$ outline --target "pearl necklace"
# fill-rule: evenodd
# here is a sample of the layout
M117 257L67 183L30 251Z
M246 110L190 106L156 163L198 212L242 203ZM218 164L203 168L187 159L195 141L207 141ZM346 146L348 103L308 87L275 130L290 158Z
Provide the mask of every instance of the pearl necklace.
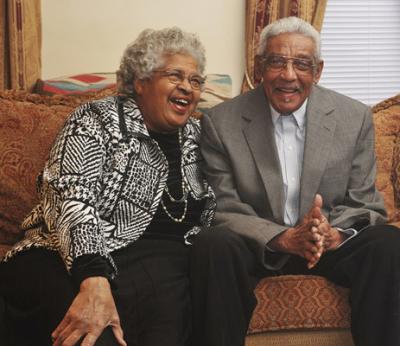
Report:
M175 222L179 223L183 222L186 216L188 203L187 196L188 198L188 191L185 185L183 175L184 171L183 173L182 163L181 165L181 169L182 177L181 181L182 193L182 197L178 199L174 198L169 191L167 184L165 186L164 190L170 201L174 203L184 203L184 210L182 216L178 218L175 218L168 210L163 201L163 195L161 198L161 205L163 209L167 216ZM182 131L183 130L179 129L178 133L179 145L180 150L182 147Z

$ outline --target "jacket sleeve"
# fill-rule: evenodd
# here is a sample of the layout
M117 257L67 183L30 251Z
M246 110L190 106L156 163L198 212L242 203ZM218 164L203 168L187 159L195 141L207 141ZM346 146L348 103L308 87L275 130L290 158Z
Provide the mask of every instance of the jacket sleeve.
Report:
M50 152L50 156L43 173L43 181L41 197L46 225L51 235L57 238L58 249L69 271L74 260L82 255L96 254L106 258L110 265L116 270L111 257L107 250L105 239L97 208L98 196L102 186L103 167L105 160L106 146L106 137L101 114L96 108L94 104L89 103L82 106L73 112L58 136Z
M329 220L332 226L339 227L344 229L352 227L359 230L364 226L386 223L386 212L383 200L375 185L376 173L376 167L375 144L373 120L371 112L369 108L367 108L364 115L362 125L356 143L345 197L342 203L333 206L329 213Z
M216 227L225 227L241 235L262 263L269 269L277 269L285 262L289 255L282 255L277 258L266 250L267 243L274 237L288 228L272 221L259 216L251 205L242 201L235 185L235 179L229 156L226 151L224 145L212 120L212 111L210 115L204 115L202 121L202 126L201 149L205 160L204 171L208 181L215 192L217 201L217 209L214 223Z

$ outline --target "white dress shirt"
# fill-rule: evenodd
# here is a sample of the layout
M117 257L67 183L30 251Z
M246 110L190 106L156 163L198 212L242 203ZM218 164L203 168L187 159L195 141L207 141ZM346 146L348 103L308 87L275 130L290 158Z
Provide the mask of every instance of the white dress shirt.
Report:
M284 221L286 225L294 226L298 220L299 214L299 203L300 183L304 150L305 136L305 119L307 100L300 108L291 114L285 115L280 115L271 105L271 112L274 129L275 138L280 162L284 188L285 207L284 214Z
M293 226L297 223L299 216L300 186L304 150L306 131L306 115L307 99L301 107L291 114L280 114L270 105L272 120L274 127L275 140L278 152L284 188L284 223L289 226ZM348 236L340 245L342 245L358 233L357 230L351 228L345 230L338 228L337 229Z

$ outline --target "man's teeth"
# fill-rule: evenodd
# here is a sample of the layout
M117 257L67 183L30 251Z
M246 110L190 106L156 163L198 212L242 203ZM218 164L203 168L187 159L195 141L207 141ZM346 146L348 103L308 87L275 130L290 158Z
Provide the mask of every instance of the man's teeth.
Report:
M279 88L280 91L287 92L294 92L297 90L295 89L291 89Z

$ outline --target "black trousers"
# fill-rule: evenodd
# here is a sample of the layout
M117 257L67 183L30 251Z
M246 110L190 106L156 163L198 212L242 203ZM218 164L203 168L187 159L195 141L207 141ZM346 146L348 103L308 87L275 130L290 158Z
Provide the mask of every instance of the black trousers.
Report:
M294 255L279 272L273 272L262 269L244 239L229 230L218 228L200 233L191 251L191 267L193 319L193 346L243 346L251 315L256 303L253 291L258 280L265 276L288 274L305 274L320 275L339 285L350 288L351 320L351 329L354 341L357 346L391 346L400 345L400 230L390 225L371 226L361 231L359 235L342 245L339 249L325 253L315 268L308 271L305 260Z
M120 317L125 339L129 346L186 346L190 344L191 322L191 312L189 282L189 249L183 244L176 241L147 239L140 239L129 247L114 252L113 257L119 269L119 273L113 294ZM58 254L44 249L31 249L18 255L0 266L1 290L6 302L6 320L9 337L9 344L13 346L42 346L51 345L51 333L61 321L78 291L67 272ZM110 346L117 345L111 329L107 328L96 343L97 346Z

